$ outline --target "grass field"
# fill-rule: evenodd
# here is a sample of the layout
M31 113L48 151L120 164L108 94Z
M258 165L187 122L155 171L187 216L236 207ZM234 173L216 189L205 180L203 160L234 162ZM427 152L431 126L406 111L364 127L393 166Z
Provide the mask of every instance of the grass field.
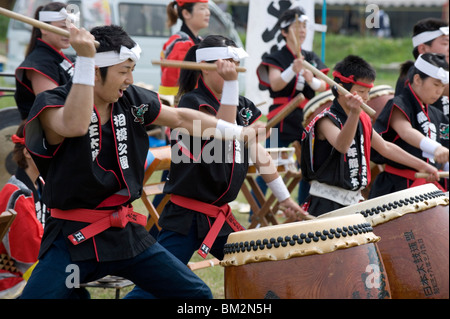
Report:
M327 35L325 62L328 67L333 68L335 64L349 54L359 55L373 65L377 71L377 78L374 85L388 84L394 87L399 72L394 68L388 66L396 65L412 58L411 52L412 48L410 39L382 39L371 37L352 37L336 35ZM215 298L219 299L224 298L224 269L219 266L217 267L212 267L196 271L196 274L200 277L208 284L212 291ZM89 288L92 298L97 299L109 299L114 298L115 293L113 289L109 289ZM248 226L248 215L234 211L235 215L238 220L244 227ZM14 98L0 98L0 108L11 106L15 105ZM137 200L134 204L137 211L144 213L146 212L141 200ZM314 50L320 57L320 36L314 45ZM236 202L245 203L246 201L243 195L239 194ZM192 258L193 262L202 260L195 252ZM131 288L123 288L121 294L122 298ZM4 45L0 47L0 55L4 53ZM5 86L4 80L0 78L0 86ZM155 175L155 180L159 180L159 175ZM292 194L297 194L295 189Z

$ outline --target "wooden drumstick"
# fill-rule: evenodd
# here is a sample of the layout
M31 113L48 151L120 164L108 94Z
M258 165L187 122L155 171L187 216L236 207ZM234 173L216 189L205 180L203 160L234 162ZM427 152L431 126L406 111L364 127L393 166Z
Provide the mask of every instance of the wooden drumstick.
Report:
M213 70L211 71L217 70L217 66L216 64L208 63L202 63L204 62L198 63L196 62L186 61L170 60L165 59L161 60L151 60L152 64L164 66L162 67L168 67L185 69L198 70ZM236 71L239 72L246 72L246 68L242 67L236 67Z
M316 217L309 214L308 215L304 215L301 213L297 214L297 216L301 218L303 220L312 220L316 219ZM288 208L282 205L280 205L279 208L280 209L284 211Z
M440 171L442 172L438 172L439 178L449 178L449 172L447 171ZM426 178L430 175L427 173L415 173L415 177L418 178Z
M269 121L266 126L266 130L268 130L272 128L282 121L285 117L291 113L297 108L299 103L305 99L304 95L300 92L296 97L286 104L286 106Z
M46 30L51 32L65 37L70 38L70 35L69 31L60 28L44 22L23 15L6 9L1 7L0 8L0 14L19 21L29 24L37 28ZM97 49L100 45L98 41L94 41L95 46Z

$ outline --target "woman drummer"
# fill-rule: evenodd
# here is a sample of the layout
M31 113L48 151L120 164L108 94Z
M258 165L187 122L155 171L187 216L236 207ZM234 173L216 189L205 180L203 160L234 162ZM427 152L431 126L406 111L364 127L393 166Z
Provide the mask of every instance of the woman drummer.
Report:
M191 137L181 130L173 129L171 134L172 160L168 178L164 187L164 193L171 194L170 200L166 205L159 219L159 224L162 228L158 236L158 242L184 263L187 264L196 250L204 259L210 251L219 260L223 259L223 248L230 232L243 230L242 226L235 220L228 203L237 197L248 171L249 156L280 203L288 209L284 213L293 220L301 219L306 213L290 198L290 194L278 173L269 155L259 143L255 143L255 147L248 148L238 140L223 142L216 139ZM217 64L217 71L204 71L182 70L180 80L180 99L178 107L195 109L220 119L243 126L250 125L262 115L251 101L239 95L238 77L236 67L241 59L248 55L230 39L217 35L211 35L189 50L184 60ZM129 296L143 295L141 288L136 288Z
M15 73L16 79L16 86L15 99L22 118L26 119L37 94L67 83L71 78L73 74L73 61L62 52L62 49L66 49L70 46L68 38L43 29L33 27L30 43L25 55L25 59L17 69ZM35 19L45 22L57 27L67 30L67 22L69 18L73 22L79 18L73 14L69 14L66 10L66 4L58 2L52 2L46 5L38 7L35 14Z
M263 57L262 62L258 68L257 73L261 86L267 88L273 101L273 105L270 106L267 116L269 120L284 108L283 107L298 94L301 93L305 96L305 100L290 114L275 127L278 132L278 145L271 147L286 147L295 141L301 141L302 126L303 118L303 108L309 99L313 98L316 92L326 91L327 87L326 83L322 80L315 77L312 72L302 67L302 60L304 59L325 73L329 70L314 52L302 49L301 46L305 40L307 32L307 24L308 18L300 8L294 8L286 11L281 15L277 23L281 30L281 34L286 43L280 50ZM301 181L298 194L298 203L302 203L307 195L308 189L308 184ZM259 176L257 182L264 194L267 188ZM266 142L266 147L270 147L270 138ZM297 16L299 21L295 20Z
M412 155L425 161L440 169L448 171L449 151L449 121L442 111L432 105L441 95L449 81L448 65L444 55L431 53L426 53L418 57L413 67L407 84L400 95L387 103L374 125L374 129L385 139L394 143ZM382 158L375 153L372 161L381 164L385 163L385 171L379 174L373 184L369 197L371 198L419 185L425 183L424 179L415 179L414 172L409 168ZM448 191L448 179L442 179L436 185L444 190Z
M201 37L199 35L199 31L208 27L209 25L210 12L208 4L208 0L176 0L168 4L167 11L168 26L171 27L177 23L178 19L182 20L181 30L170 37L163 47L161 54L161 58L166 59L182 61L190 48L201 41ZM162 67L161 83L158 91L162 95L175 97L178 92L178 84L180 69L174 68Z

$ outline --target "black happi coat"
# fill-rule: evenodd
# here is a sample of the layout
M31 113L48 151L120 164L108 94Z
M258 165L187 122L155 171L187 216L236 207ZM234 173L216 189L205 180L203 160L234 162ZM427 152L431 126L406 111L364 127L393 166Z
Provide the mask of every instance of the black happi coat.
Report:
M390 120L394 109L397 108L406 116L412 127L416 129L424 135L440 143L447 148L449 147L449 122L448 117L435 107L431 105L423 105L412 89L409 83L404 88L401 94L396 96L387 103L374 124L374 128L384 139L397 145L407 152L439 168L440 164L435 163L424 157L421 150L412 146L400 138L395 130L390 127ZM377 177L371 189L369 197L371 198L383 195L410 187L413 181L403 177L391 174L386 172L382 172ZM395 168L411 170L411 168L384 158L372 149L372 161L378 164L386 164ZM441 179L440 184L447 190L448 179Z
M53 47L48 44L41 39L37 39L35 48L25 59L16 70L15 74L16 78L16 86L15 99L23 120L26 119L36 97L32 88L31 81L26 77L25 70L32 70L41 74L48 78L58 86L66 84L71 78L74 72L72 60L66 56L61 52L56 51Z
M111 208L131 203L141 196L144 173L144 165L148 151L149 145L146 129L160 114L161 104L156 93L138 87L130 86L119 100L113 104L111 118L102 126L95 105L88 133L82 137L67 138L59 145L51 146L46 143L44 134L38 118L39 114L48 107L63 107L71 86L70 81L68 84L43 93L38 96L29 116L25 129L26 144L47 184L42 197L49 208L56 208L64 210L80 208L94 209ZM100 261L106 261L130 258L145 250L154 240L142 226L129 222L124 229L111 228L76 246L68 242L69 250L74 261L95 258ZM50 218L44 231L44 236L40 254L43 255L61 230L65 237L87 225L86 223Z
M345 155L338 151L326 140L319 140L315 135L315 125L320 118L327 117L341 130L347 119L347 115L339 104L336 98L330 107L324 110L312 120L304 130L302 138L301 167L303 178L308 182L313 180L330 185L353 191L365 188L370 182L370 152L372 132L372 128L370 118L362 111L355 135L354 142ZM309 196L306 202L310 201L309 212L316 216L342 207L342 205L326 199L313 196Z
M294 77L282 90L276 92L271 89L268 77L269 71L269 67L273 67L278 68L282 72L288 68L297 56L285 45L282 49L264 57L257 71L258 78L261 86L269 90L271 98L285 98L292 99L301 92L305 97L305 101L295 110L284 119L275 127L279 129L279 138L282 140L287 140L291 141L298 140L300 141L303 128L302 126L303 116L303 108L308 100L312 99L315 95L315 91L306 83L302 91L296 91L296 85L298 76ZM301 50L301 53L308 62L326 74L328 70L318 56L312 51ZM268 120L275 115L284 104L275 103L269 107Z
M182 134L174 129L171 134L172 160L168 179L165 184L164 193L174 194L194 199L217 206L221 206L232 201L237 197L248 170L248 150L242 141L224 141L216 139L202 139ZM186 235L189 231L193 218L197 216L198 234L200 238L205 237L215 219L198 212L181 207L169 201L161 215L159 221L160 227ZM198 88L184 95L180 100L178 107L184 107L197 110L207 109L214 117L220 106L220 102L200 78L198 82ZM240 95L237 111L236 124L246 126L256 121L261 115L260 111L255 107L253 103ZM228 235L233 230L226 222L218 236Z

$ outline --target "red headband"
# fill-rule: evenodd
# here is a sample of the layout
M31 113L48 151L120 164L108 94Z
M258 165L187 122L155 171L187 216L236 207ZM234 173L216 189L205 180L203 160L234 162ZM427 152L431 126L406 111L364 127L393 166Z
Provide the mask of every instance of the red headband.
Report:
M22 136L22 138L18 137L15 133L11 138L13 143L18 144L25 145L25 140Z
M199 2L208 3L209 0L176 0L178 6L181 7L185 5L187 3L195 3Z
M363 86L368 88L372 88L374 86L372 82L372 84L368 84L360 81L355 81L354 79L354 75L352 75L348 77L343 76L340 72L336 71L335 71L332 73L333 77L339 78L343 83L351 83Z

